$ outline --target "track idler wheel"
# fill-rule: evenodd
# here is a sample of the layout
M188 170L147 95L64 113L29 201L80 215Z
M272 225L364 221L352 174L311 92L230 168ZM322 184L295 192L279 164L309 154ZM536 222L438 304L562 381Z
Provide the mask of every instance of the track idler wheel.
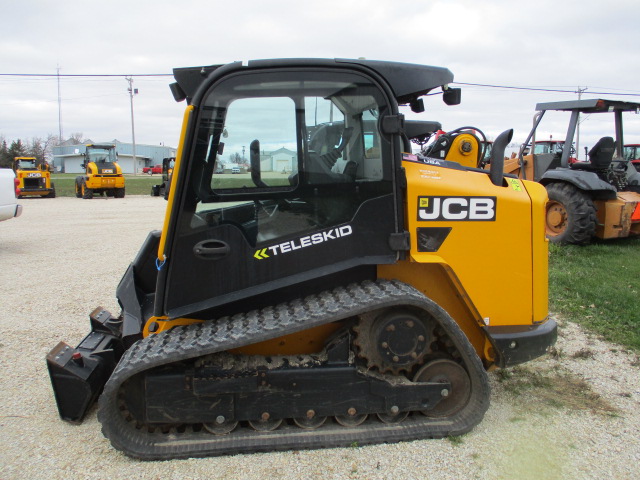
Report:
M389 424L394 424L402 422L409 414L409 412L398 412L394 413L378 413L377 415L378 419L384 423Z
M434 408L421 411L425 416L433 418L438 418L451 416L463 409L467 404L469 400L471 392L471 381L467 372L460 364L448 359L437 359L426 364L417 372L413 380L415 382L433 382L450 383L451 387L450 391L444 387L442 393L442 399Z
M215 422L205 423L203 425L206 430L215 435L225 435L231 433L237 426L239 421L231 420L227 420L223 417L219 417Z
M299 427L303 429L309 430L313 430L322 426L325 422L327 418L326 416L319 416L314 413L311 409L305 417L299 418L294 418L294 423Z
M361 424L367 419L368 415L366 414L358 414L355 408L350 408L347 415L339 415L335 416L336 422L341 425L346 427L350 427L357 426Z
M260 420L252 420L248 422L249 424L254 430L262 432L267 432L272 431L278 428L282 423L282 419L275 419L271 418L269 414L265 412Z

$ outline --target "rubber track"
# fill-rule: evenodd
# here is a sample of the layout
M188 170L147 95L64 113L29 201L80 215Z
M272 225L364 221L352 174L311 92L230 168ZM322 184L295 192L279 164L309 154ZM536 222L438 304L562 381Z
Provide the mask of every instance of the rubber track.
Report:
M138 341L123 356L106 385L99 401L98 419L102 424L102 431L115 448L134 458L149 460L195 457L295 449L337 447L444 437L466 433L481 421L489 405L490 390L486 373L479 358L461 330L446 312L414 288L397 281L380 280L354 284L264 309L173 329ZM452 417L435 419L420 415L412 415L399 424L387 424L371 419L356 428L327 423L315 431L284 425L271 432L258 432L246 428L221 436L188 428L183 433L173 430L169 433L150 432L145 428L135 429L135 422L128 422L118 407L118 391L127 379L152 368L274 338L370 311L402 305L414 306L428 311L442 326L458 350L471 378L472 390L469 405Z

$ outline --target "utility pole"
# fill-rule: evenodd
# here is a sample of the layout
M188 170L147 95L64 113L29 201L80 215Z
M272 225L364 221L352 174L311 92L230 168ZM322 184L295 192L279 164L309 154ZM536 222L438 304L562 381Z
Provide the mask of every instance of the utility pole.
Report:
M136 176L137 172L136 145L135 140L134 117L133 102L133 96L138 94L138 89L135 89L132 87L133 83L133 78L129 76L130 77L125 77L129 84L128 90L130 97L131 120L132 138L132 143L133 165L133 174Z
M58 144L62 144L63 140L62 118L61 115L61 101L60 78L60 68L58 63L57 68L57 87L58 93L59 125L59 137Z
M579 160L579 156L580 136L580 115L578 112L577 122L576 143L576 160ZM589 88L585 87L581 89L578 85L578 89L575 93L579 94L578 95L578 100L581 100L581 94ZM585 156L585 161L587 160Z

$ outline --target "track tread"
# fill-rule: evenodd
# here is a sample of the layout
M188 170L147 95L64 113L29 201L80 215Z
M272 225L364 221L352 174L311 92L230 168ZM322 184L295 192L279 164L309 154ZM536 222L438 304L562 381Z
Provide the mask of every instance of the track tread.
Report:
M183 326L140 340L125 352L106 385L99 401L98 419L102 424L102 431L115 448L135 458L153 460L293 449L347 446L355 441L360 445L441 437L466 433L481 421L489 405L490 390L487 376L480 360L462 331L445 311L412 287L398 281L380 280L354 284L278 305L201 323ZM333 425L312 431L286 427L270 432L235 433L225 436L217 436L204 432L186 432L179 434L158 434L135 428L124 419L118 407L118 390L128 378L152 368L274 338L377 309L409 304L427 310L441 324L460 352L469 372L472 383L472 397L467 407L450 419L411 418L401 424L388 424L369 422L357 427L347 428Z

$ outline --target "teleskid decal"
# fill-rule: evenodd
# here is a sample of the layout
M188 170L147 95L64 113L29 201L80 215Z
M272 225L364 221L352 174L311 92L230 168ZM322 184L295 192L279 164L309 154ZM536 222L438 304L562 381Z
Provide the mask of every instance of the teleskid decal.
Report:
M347 236L353 233L352 227L349 224L344 226L327 230L323 232L317 233L257 250L253 256L258 260L262 260L270 257L288 253L308 247Z
M437 196L422 196L418 198L418 221L495 221L496 215L497 200L495 196L477 197L459 197Z

